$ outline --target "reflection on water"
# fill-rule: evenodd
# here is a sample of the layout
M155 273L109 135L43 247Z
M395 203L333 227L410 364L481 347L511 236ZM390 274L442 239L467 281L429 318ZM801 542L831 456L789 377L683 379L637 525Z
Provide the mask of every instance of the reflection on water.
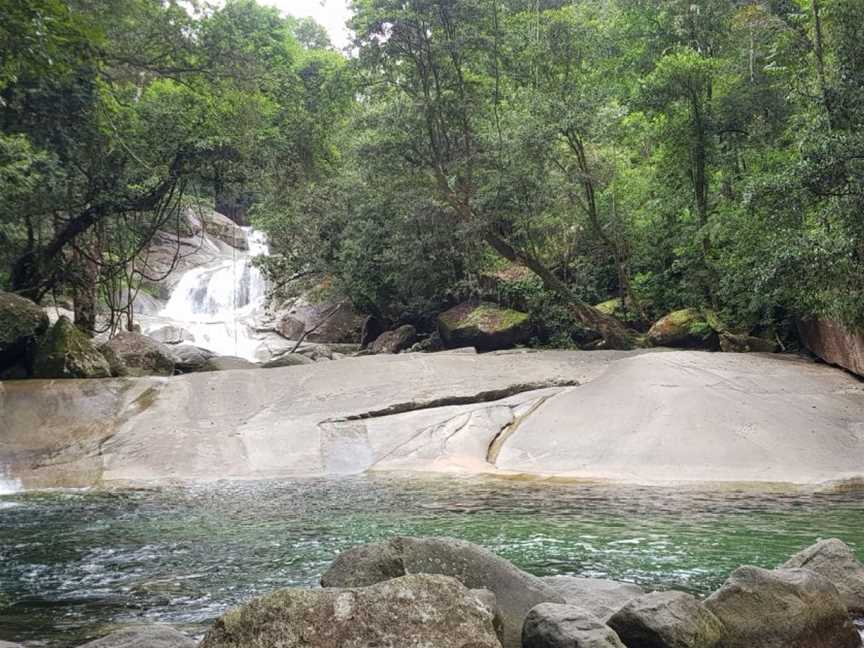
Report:
M158 619L197 634L222 611L256 594L291 585L312 585L336 553L353 545L398 534L455 536L480 543L535 574L581 574L633 581L652 588L677 588L703 594L718 586L732 569L744 563L772 567L819 538L840 537L864 556L864 512L859 495L797 494L658 489L453 478L415 481L362 477L337 480L223 484L153 491L24 493L0 497L0 640L50 640L48 645L69 646L104 633L114 623Z

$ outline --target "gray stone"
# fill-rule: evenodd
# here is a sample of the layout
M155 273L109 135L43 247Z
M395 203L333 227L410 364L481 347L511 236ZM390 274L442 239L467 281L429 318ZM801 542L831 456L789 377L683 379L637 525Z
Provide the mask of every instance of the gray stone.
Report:
M36 339L49 328L49 318L42 308L29 300L14 294L0 291L0 369L5 369L23 361L29 350L35 345Z
M855 615L864 616L864 567L850 547L840 540L833 538L821 541L803 550L781 566L785 568L806 568L827 578L837 589L847 609Z
M40 340L37 347L33 364L33 377L49 379L78 378L106 378L111 376L111 369L107 360L99 351L89 337L81 331L65 316L61 316L57 321Z
M667 591L646 594L629 602L609 619L608 624L626 645L632 648L720 648L724 633L723 624L692 595L683 592Z
M170 348L175 358L175 370L179 373L185 374L198 372L203 370L206 365L207 361L216 356L216 354L206 349L192 345L185 345L181 344Z
M595 578L587 578L570 576L541 577L543 581L561 595L568 604L583 608L605 622L616 612L629 602L646 593L643 589L635 584Z
M413 344L416 339L417 335L415 327L411 325L404 325L395 330L382 333L371 345L371 351L376 354L383 353L395 354L407 349Z
M274 368L306 365L313 364L314 360L307 356L300 353L285 353L266 362L262 366L265 368Z
M861 640L836 589L828 579L808 569L789 569L767 570L745 565L734 571L723 586L706 600L705 605L724 625L723 648L860 648Z
M198 230L202 227L211 236L234 248L244 251L248 249L248 242L244 230L226 216L214 210L200 206L189 208L187 215L193 230Z
M719 339L717 333L709 323L705 315L694 309L684 309L670 313L659 320L652 326L648 333L648 339L655 346L691 348L715 349L719 347Z
M410 575L363 588L313 590L305 589L281 590L256 599L223 615L206 635L199 648L369 648L374 646L385 648L501 648L493 626L493 616L486 605L455 579L436 575Z
M185 329L171 325L166 325L145 333L150 337L162 343L170 345L178 345L187 342L195 342L194 335Z
M479 303L464 302L439 315L438 320L438 332L448 347L473 347L482 350L506 349L528 340L532 329L529 316L525 313L500 307L495 304L485 302Z
M196 642L192 639L168 626L155 624L149 625L129 627L114 632L100 639L84 644L78 648L195 648Z
M239 370L260 369L259 365L251 362L243 358L232 356L214 356L206 361L204 365L200 370L202 372L212 372L232 370Z
M522 634L522 648L626 648L614 631L590 612L578 606L565 604L543 603L531 609L525 621Z
M503 623L502 645L506 648L520 647L522 627L529 610L541 602L564 603L563 599L539 579L518 569L514 565L483 548L468 542L449 538L418 538L398 537L384 543L361 546L342 553L322 576L321 582L324 587L357 587L383 581L404 574L440 574L456 578L467 587L486 589L494 593Z
M289 309L279 314L276 329L282 335L291 340L303 339L308 342L325 343L347 343L358 344L361 339L365 318L353 308L349 299L338 296L322 296L329 291L319 287L305 294L293 303Z
M141 376L154 375L169 376L174 373L175 364L174 355L169 347L147 336L127 331L122 331L99 349L111 365L113 375L132 376Z

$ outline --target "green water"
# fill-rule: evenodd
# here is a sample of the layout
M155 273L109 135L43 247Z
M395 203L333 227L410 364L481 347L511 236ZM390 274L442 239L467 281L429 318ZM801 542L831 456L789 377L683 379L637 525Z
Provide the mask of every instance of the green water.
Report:
M336 480L239 483L155 491L27 493L0 497L0 639L32 642L41 646L70 646L105 633L112 625L145 620L164 621L198 636L220 612L256 594L291 585L313 585L336 553L352 545L398 534L455 536L480 543L534 574L576 574L632 581L651 588L676 588L703 594L718 586L732 569L744 563L772 567L819 538L840 537L864 557L864 507L861 494L797 494L638 488L443 478L416 481L364 477Z

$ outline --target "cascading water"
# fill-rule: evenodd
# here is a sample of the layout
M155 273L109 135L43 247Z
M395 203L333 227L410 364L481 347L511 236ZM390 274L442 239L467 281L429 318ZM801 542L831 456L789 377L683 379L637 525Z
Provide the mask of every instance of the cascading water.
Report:
M253 360L260 342L253 337L254 318L263 308L266 290L266 282L260 271L253 264L252 257L269 254L266 236L250 228L243 228L247 238L249 252L232 252L232 258L221 261L216 264L195 268L184 274L173 291L165 308L159 313L160 317L168 319L194 336L194 344L212 351L220 355L231 355Z

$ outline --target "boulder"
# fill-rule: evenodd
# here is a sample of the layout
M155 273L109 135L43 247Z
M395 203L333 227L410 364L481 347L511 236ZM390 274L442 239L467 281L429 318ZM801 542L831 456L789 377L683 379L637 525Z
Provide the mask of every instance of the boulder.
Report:
M147 336L137 333L122 331L100 348L111 366L112 374L116 375L133 376L158 375L169 376L174 373L175 365L174 355L169 347Z
M847 609L857 616L864 616L864 567L850 547L838 539L827 539L819 542L794 555L790 560L783 564L782 568L806 568L827 578L837 589Z
M743 353L750 352L773 353L778 350L778 346L775 341L759 337L752 336L744 334L734 334L727 332L723 332L720 336L719 342L720 348L723 352L730 352Z
M609 619L608 624L627 646L643 648L705 648L720 647L724 634L724 629L719 619L692 595L683 592L667 591L646 594L631 601Z
M208 372L232 370L237 370L260 369L259 365L242 358L234 356L214 356L206 361L204 365L200 370L202 372Z
M43 334L49 327L49 318L42 308L29 300L14 294L0 291L0 370L10 367L24 360L27 354L35 345L37 337Z
M99 351L89 337L81 331L65 316L61 316L57 321L39 341L35 354L33 365L33 377L49 379L62 378L106 378L111 376L111 369L107 360Z
M642 588L634 584L602 579L567 576L552 576L540 578L548 585L564 598L567 604L583 608L601 620L605 622L616 612L629 602L646 593Z
M192 639L168 626L154 624L124 628L114 632L100 639L84 644L78 648L195 648L196 642Z
M564 603L564 599L539 579L518 569L514 565L483 548L469 542L447 538L418 538L398 537L384 543L363 545L342 553L322 576L321 583L323 587L361 587L407 574L439 574L456 578L467 587L487 589L495 594L503 625L502 645L506 648L519 648L523 623L530 609L543 602Z
M767 570L745 565L734 571L722 587L705 601L705 606L725 625L723 648L860 648L861 640L836 589L828 579L808 569L787 569Z
M187 213L192 229L199 231L201 227L211 236L236 249L244 251L249 249L246 234L243 229L226 216L209 208L197 206L190 209Z
M525 621L522 633L522 648L626 648L616 633L587 610L577 606L548 603L543 603L531 609Z
M648 339L654 346L714 349L718 348L718 335L705 316L696 309L683 309L669 314L657 321L650 329L648 333Z
M285 353L266 362L261 366L264 368L275 368L293 366L298 366L312 364L315 362L313 359L300 353Z
M411 325L404 325L394 330L383 333L371 344L371 351L376 354L383 353L395 354L410 348L416 339L417 335L415 327Z
M166 325L147 332L146 335L164 344L173 345L178 345L187 342L194 342L195 338L192 333L183 328L171 325Z
M441 337L447 346L452 348L467 347L475 347L480 350L506 349L528 340L532 330L529 315L525 313L500 307L494 304L484 302L479 304L464 302L440 314L438 320L438 329Z
M493 613L456 579L434 575L411 575L362 588L313 590L307 589L285 589L257 598L219 618L200 644L199 648L362 648L375 646L395 648L413 646L435 648L501 648L493 626Z
M280 314L275 328L282 336L291 340L303 339L308 342L329 343L359 343L365 318L355 310L348 299L343 298L321 297L321 289L309 292L294 302L290 309Z
M369 316L365 319L361 330L360 345L361 349L367 348L382 334L387 331L387 327L383 321L379 318L374 316Z
M864 331L858 331L850 329L834 321L821 319L807 319L798 322L798 331L802 342L807 349L827 363L841 367L860 376L864 376Z
M182 374L199 372L204 370L207 361L216 356L216 354L206 349L192 345L180 344L171 348L175 361L175 371Z

